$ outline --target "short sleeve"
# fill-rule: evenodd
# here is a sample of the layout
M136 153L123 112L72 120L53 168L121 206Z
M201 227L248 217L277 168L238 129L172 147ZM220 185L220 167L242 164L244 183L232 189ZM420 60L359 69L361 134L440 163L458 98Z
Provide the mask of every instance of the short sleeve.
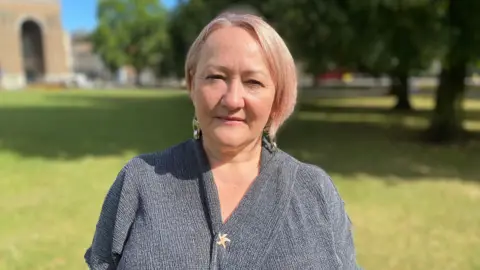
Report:
M138 206L138 192L133 179L129 178L126 165L118 174L113 184L108 191L103 203L91 246L87 250L84 256L85 261L91 270L115 270L122 255L123 248L131 226L135 218Z

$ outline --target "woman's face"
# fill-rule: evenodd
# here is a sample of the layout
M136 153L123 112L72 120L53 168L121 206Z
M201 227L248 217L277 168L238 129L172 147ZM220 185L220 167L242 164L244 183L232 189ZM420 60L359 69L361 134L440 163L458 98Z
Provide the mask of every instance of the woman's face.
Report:
M227 147L240 147L250 143L259 138L269 119L275 95L274 84L260 47L254 38L246 31L238 27L226 27L215 30L207 39L200 53L199 61L193 78L191 96L202 132L206 140L217 143Z

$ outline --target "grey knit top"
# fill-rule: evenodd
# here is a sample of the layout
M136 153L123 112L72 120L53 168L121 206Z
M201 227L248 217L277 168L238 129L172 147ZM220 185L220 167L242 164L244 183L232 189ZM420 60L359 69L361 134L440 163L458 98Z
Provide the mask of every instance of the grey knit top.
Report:
M262 150L260 173L227 221L222 223L218 194L201 140L189 140L160 152L141 155L132 159L123 167L107 194L103 204L91 247L86 252L85 259L90 269L148 270L167 269L311 269L319 270L346 269L358 269L352 236L350 220L344 208L344 204L329 176L320 168L299 161L281 150L272 151L264 146Z

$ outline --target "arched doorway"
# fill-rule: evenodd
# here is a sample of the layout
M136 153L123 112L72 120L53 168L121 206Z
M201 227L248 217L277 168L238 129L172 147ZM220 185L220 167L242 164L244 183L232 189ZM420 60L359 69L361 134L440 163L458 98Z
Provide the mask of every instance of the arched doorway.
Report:
M43 40L42 31L39 25L35 22L31 20L27 20L21 24L21 40L22 46L23 68L25 76L27 83L31 83L33 82L42 80L44 78L45 70L44 53L43 44Z

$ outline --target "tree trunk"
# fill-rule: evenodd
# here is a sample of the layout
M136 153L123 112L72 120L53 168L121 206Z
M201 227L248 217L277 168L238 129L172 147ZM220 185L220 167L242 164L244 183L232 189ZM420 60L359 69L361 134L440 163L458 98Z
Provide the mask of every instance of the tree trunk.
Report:
M411 107L409 96L410 92L409 83L409 78L407 72L397 72L391 75L391 82L392 80L390 92L397 97L397 102L393 109L396 110L408 111L412 110L412 105Z
M135 68L135 86L137 87L141 87L142 85L141 76L142 70L139 68Z
M465 24L465 11L469 7L464 1L450 0L448 7L448 18L451 29L456 29L458 32L451 32L449 38L449 49L446 62L442 69L440 76L440 83L437 90L436 97L436 105L432 116L431 123L427 133L429 141L437 143L448 143L461 139L464 132L462 124L463 120L462 102L465 90L465 78L470 57L468 53L462 45L472 42L473 29Z
M443 68L440 77L440 82L436 96L436 104L430 126L428 132L428 139L433 142L442 143L451 142L460 138L463 133L462 121L463 121L462 103L465 89L464 79L466 75L467 64L465 60L448 68Z

